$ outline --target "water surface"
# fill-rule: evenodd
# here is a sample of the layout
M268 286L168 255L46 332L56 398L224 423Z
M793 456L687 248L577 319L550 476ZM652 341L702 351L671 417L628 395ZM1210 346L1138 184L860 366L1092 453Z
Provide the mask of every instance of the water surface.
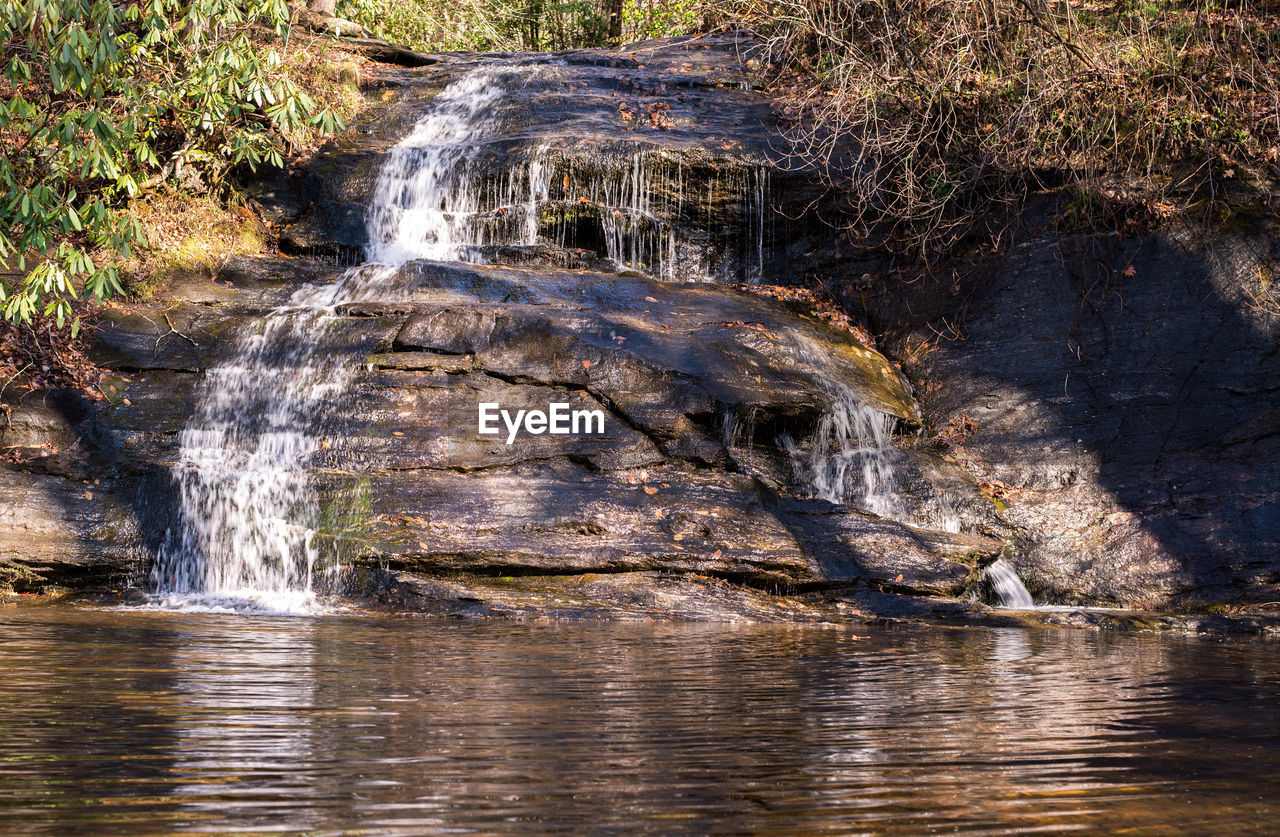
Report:
M278 618L44 607L0 610L0 829L28 833L143 834L182 831L404 833L696 833L811 834L971 832L1273 833L1280 806L1280 665L1273 644L1065 631L483 623L353 617Z

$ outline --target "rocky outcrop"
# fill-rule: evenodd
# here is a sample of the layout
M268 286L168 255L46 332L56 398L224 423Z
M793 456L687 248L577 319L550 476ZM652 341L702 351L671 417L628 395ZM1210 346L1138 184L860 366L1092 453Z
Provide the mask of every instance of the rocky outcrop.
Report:
M331 327L361 370L318 443L312 481L322 501L316 527L329 553L346 564L437 578L626 575L632 588L653 573L700 580L672 588L687 593L726 582L770 592L797 591L830 584L931 595L959 595L1001 548L998 540L920 530L817 500L800 505L778 434L807 435L826 407L832 379L911 426L917 419L909 390L892 364L856 338L755 295L712 285L672 285L638 274L613 275L417 262L404 266L394 284L400 293L349 305ZM173 288L165 302L110 310L98 336L101 362L115 370L106 402L95 406L79 428L80 443L114 485L134 492L110 499L111 506L153 538L177 517L164 485L176 453L176 436L193 407L200 370L229 348L227 335L243 332L298 279L313 280L326 269L292 260L261 259L232 262L218 280ZM519 434L514 440L477 433L477 407L491 401L513 412L559 402L604 415L603 432L587 435ZM123 552L103 548L105 522L68 519L66 537L51 538L39 561L115 560L117 573L138 573L145 537ZM55 431L64 446L78 435L56 416L18 407L5 440L44 444ZM15 532L92 490L68 482L13 510ZM725 438L724 416L751 416L753 440ZM616 585L589 588L612 600ZM764 601L744 591L742 602ZM751 610L739 602L736 619Z
M497 63L522 81L522 93L495 104L489 141L467 162L478 221L505 242L504 224L535 229L537 241L483 245L466 255L491 264L410 261L321 320L306 338L356 372L325 409L306 476L316 498L312 527L325 564L341 564L340 589L384 607L444 613L806 620L860 615L858 595L962 596L1002 549L1003 525L967 475L917 432L922 421L909 383L872 344L797 307L727 285L784 269L811 229L798 207L813 204L815 187L778 167L767 131L768 99L752 91L739 59L750 43L729 35ZM155 301L105 308L95 336L95 359L110 371L101 402L14 403L0 446L12 452L5 491L14 496L0 549L27 584L144 578L167 532L180 523L173 479L180 432L202 395L207 369L231 357L236 344L301 285L335 283L365 243L364 216L379 165L441 87L487 58L460 58L435 67L402 72L369 117L323 151L303 175L261 185L261 205L283 225L282 256L232 260L213 279L180 281ZM945 501L966 534L923 529L811 496L792 456L821 456L810 440L839 403L891 417L902 443L892 452L910 508L933 520ZM600 420L599 432L486 434L478 427L482 402L516 413L560 403ZM523 189L537 175L547 190L533 201ZM766 194L777 216L766 224Z
M492 104L485 115L495 123L468 163L480 224L494 243L510 239L509 231L532 223L543 240L594 259L612 254L664 278L745 281L791 273L797 257L829 237L829 228L816 219L826 202L824 190L803 173L791 171L775 142L769 97L752 90L752 78L743 64L755 62L756 44L746 32L639 43L616 52L585 50L551 55L514 57L497 64L492 57L454 56L445 64L386 78L386 99L327 147L303 174L261 187L261 201L283 226L281 245L287 252L321 254L355 262L366 241L365 214L387 151L407 134L441 88L480 66L502 68L505 82L520 92ZM531 177L545 184L545 192L530 206L527 185Z
M1274 228L1198 243L1171 230L1125 239L1113 234L1061 234L1045 226L1053 206L1044 200L1030 208L1022 238L983 283L967 291L962 340L940 342L912 372L934 383L930 407L939 426L967 415L977 430L964 446L980 475L1002 482L1002 515L1018 532L1017 568L1041 601L1155 608L1247 607L1280 599L1280 318L1257 304L1250 294L1275 262Z
M1000 549L990 541L937 534L922 538L901 524L828 508L820 517L780 506L779 495L795 489L775 434L805 435L826 407L831 376L878 407L914 423L915 406L897 370L854 337L794 314L774 302L722 287L666 284L639 274L608 275L417 262L404 266L395 283L402 294L346 306L341 343L366 349L350 361L364 366L316 456L316 479L327 512L319 530L335 539L354 562L432 573L551 574L657 571L718 577L776 590L828 582L884 581L930 593L959 593L975 565ZM273 260L232 264L224 275L260 277L210 303L203 288L177 289L163 307L136 306L100 335L105 361L127 371L113 404L99 415L118 461L141 471L172 462L175 435L197 379L188 369L260 314L253 307L280 296L268 279L282 274ZM513 412L559 402L604 415L603 433L586 435L478 434L478 405L487 401ZM838 572L829 572L814 551L840 528L821 520L858 519L854 540L865 538L862 553L846 556ZM722 418L750 414L759 428L751 447L725 440ZM183 336L156 342L157 321L174 324ZM859 560L875 568L860 574Z

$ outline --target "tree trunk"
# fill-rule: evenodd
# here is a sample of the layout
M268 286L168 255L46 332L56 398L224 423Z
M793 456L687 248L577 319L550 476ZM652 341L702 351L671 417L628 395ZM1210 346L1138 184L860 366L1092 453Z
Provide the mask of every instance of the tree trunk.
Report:
M336 4L337 0L307 0L307 8L311 11L321 15L335 16L336 12Z
M619 45L622 39L622 13L624 0L608 0L607 12L608 24L608 31L607 40L610 45Z

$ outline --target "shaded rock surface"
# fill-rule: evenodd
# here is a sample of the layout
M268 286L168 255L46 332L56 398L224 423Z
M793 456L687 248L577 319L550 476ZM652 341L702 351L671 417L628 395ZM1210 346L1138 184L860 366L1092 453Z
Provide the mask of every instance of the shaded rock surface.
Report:
M599 619L638 621L672 620L726 622L819 622L856 613L852 608L840 610L822 601L809 601L802 597L781 597L714 578L639 572L608 574L579 574L568 576L465 576L430 578L411 573L371 571L359 574L352 591L372 607L394 612L456 617Z
M1043 205L1032 207L1024 237L968 301L964 340L941 341L914 373L935 383L937 424L968 415L977 429L965 446L980 473L1011 486L1002 515L1018 532L1017 568L1040 601L1149 607L1246 606L1276 601L1280 583L1280 315L1255 305L1248 290L1275 260L1275 227L1201 243L1171 230L1129 240L1110 234L1059 235L1041 225L1053 209Z
M135 578L142 556L137 546L139 541L137 525L129 504L121 501L121 494L128 495L131 486L0 469L0 494L5 500L0 506L0 583L15 590L42 589L49 584L84 587L99 587L125 584Z

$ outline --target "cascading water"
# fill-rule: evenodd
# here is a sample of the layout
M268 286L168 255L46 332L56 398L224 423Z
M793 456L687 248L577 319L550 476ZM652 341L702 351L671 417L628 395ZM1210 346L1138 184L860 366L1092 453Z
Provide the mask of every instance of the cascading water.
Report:
M173 471L180 513L158 553L152 574L154 587L165 605L259 608L281 611L305 611L314 607L313 578L320 559L314 528L318 511L305 469L320 446L324 424L354 373L350 344L342 344L340 305L395 292L396 266L414 258L459 259L474 243L474 204L468 200L467 165L478 140L494 128L493 108L504 94L500 74L519 76L519 67L501 71L476 69L444 89L411 134L392 150L380 174L367 219L370 262L347 271L333 284L303 286L236 343L231 359L208 370L195 412L180 435L178 460Z
M805 446L798 444L788 435L778 440L789 455L794 478L803 493L833 503L851 505L880 516L918 527L954 533L961 532L961 518L953 501L944 495L930 497L928 503L908 502L903 492L897 466L900 456L892 437L899 421L896 416L867 404L845 384L829 375L821 358L801 336L793 335L794 353L812 370L828 396L828 406L819 419L812 437Z
M726 173L715 167L698 175L707 177L706 194L686 192L687 180L693 177L680 156L641 147L614 150L588 159L563 159L544 146L533 159L541 172L559 172L545 180L538 204L545 201L552 229L549 237L561 247L577 244L585 226L598 233L602 241L592 242L610 262L621 268L643 270L666 280L759 282L764 264L764 232L769 178L763 165L735 167ZM701 226L704 231L687 240L677 232L678 223ZM713 209L717 205L735 218L731 225L716 219ZM705 207L706 217L698 215L697 206Z
M829 381L828 388L834 398L832 404L820 419L811 444L804 450L787 436L781 441L791 457L793 469L802 488L811 495L833 503L850 504L875 514L905 523L951 532L960 532L960 517L948 497L939 498L937 511L926 519L912 513L902 497L894 464L895 450L891 440L896 418L862 403L847 387ZM1036 604L1010 563L1001 557L983 571L983 579L1000 598L1002 606L1008 608L1033 608Z
M832 395L832 403L819 420L812 442L806 451L788 439L783 439L800 483L812 495L833 503L848 503L883 517L909 522L906 508L898 489L893 457L892 434L897 418L866 405L845 386L829 380L828 388Z
M419 258L447 261L470 260L472 249L488 242L491 218L480 188L484 179L471 168L478 138L491 134L498 125L497 106L506 94L501 75L516 76L520 67L501 71L477 69L442 90L432 102L432 109L391 152L380 174L367 219L370 259L392 265ZM546 175L536 163L527 168L527 201L533 226L526 221L519 232L520 243L532 243L536 235L536 203L546 195ZM510 171L505 195L513 205L517 193L525 190ZM550 65L524 65L527 78Z
M1001 557L987 567L983 575L1000 598L1002 606L1011 609L1026 609L1036 607L1033 598L1018 576L1013 566Z

